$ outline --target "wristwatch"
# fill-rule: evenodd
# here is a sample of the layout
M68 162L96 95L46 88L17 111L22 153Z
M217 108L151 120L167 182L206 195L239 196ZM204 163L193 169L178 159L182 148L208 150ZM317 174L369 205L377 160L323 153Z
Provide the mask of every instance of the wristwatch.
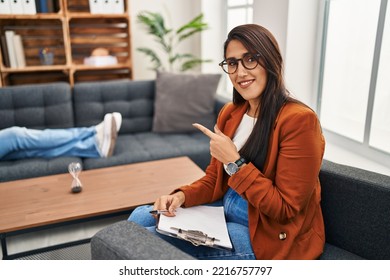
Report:
M226 170L229 175L230 176L231 176L237 172L238 172L239 168L245 163L246 163L246 160L242 157L240 155L240 157L237 161L233 162L229 162L226 167Z

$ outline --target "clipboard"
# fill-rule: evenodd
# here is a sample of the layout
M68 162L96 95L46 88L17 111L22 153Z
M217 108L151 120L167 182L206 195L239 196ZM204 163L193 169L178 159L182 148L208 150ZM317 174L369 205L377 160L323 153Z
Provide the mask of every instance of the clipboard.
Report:
M195 206L193 207L176 209L176 217L168 217L164 215L159 215L158 222L157 221L156 231L162 234L187 241L191 243L195 246L206 246L220 249L233 250L233 247L229 235L224 214L224 210L223 206Z

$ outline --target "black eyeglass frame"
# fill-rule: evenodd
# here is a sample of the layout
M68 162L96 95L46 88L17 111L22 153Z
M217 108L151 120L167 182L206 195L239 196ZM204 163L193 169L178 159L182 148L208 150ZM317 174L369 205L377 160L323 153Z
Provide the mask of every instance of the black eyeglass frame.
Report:
M235 59L236 63L237 61L236 69L231 73L230 73L224 69L224 65L226 65L228 64L225 58L222 62L221 62L218 64L222 69L225 73L230 74L235 74L238 68L238 63L240 60L242 65L245 69L250 70L252 70L258 66L259 64L260 63L258 58L261 56L259 53L255 54L250 53L246 53L243 57L239 59ZM243 61L245 60L243 60L247 55L254 57L256 61L257 62L255 66L251 68L247 67Z

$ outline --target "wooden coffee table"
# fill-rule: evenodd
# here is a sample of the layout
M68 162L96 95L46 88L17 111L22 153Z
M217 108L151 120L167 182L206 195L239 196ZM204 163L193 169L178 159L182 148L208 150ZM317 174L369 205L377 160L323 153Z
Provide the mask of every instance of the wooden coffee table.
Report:
M152 203L161 195L170 193L177 187L191 183L204 175L204 171L187 157L174 158L82 171L79 178L83 185L83 190L79 193L71 193L72 176L68 173L0 183L0 230L3 258L10 258L7 253L6 240L7 235L13 235L28 231L37 230L50 226L76 222L98 217L106 217L110 215L128 213L137 206Z

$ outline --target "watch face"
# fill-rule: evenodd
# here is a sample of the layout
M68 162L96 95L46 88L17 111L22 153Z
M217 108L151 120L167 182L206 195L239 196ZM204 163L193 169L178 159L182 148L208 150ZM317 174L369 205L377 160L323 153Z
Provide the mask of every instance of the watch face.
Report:
M236 163L230 162L232 163L228 163L226 168L228 172L230 175L234 174L238 171L238 167Z

